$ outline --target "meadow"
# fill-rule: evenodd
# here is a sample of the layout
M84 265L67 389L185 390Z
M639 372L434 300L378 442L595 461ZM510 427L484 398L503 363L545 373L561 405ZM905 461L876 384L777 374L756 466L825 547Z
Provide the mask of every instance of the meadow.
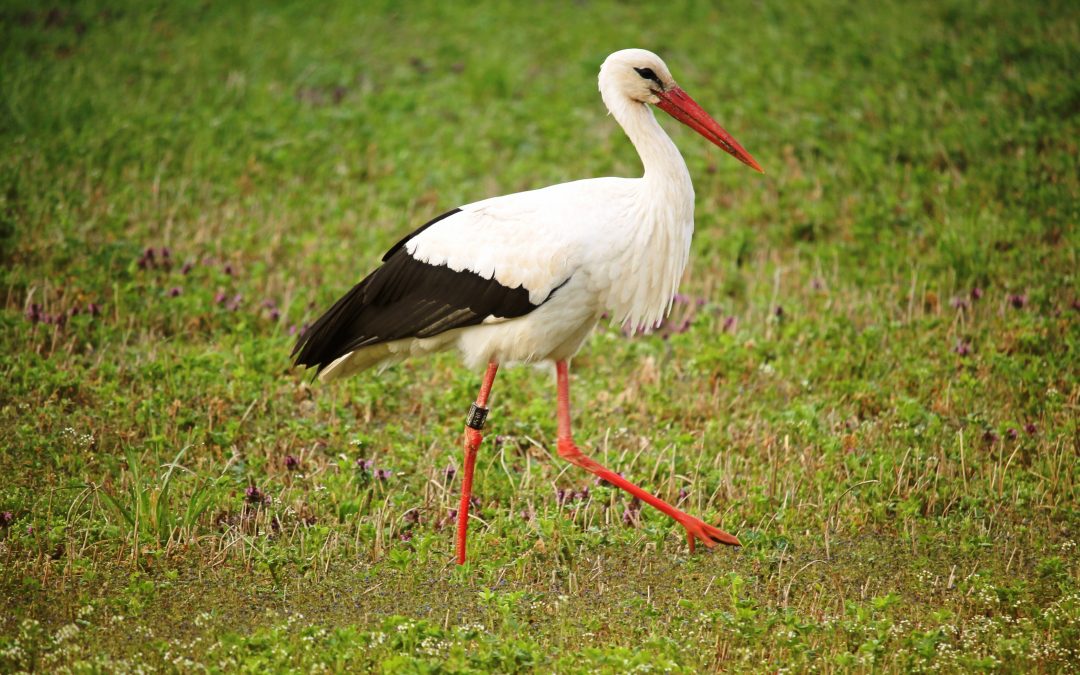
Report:
M628 671L1075 672L1080 661L1080 151L1080 8L1074 2L928 1L482 3L469 9L447 2L10 2L0 17L0 671L133 671L623 672ZM463 421L480 379L446 354L323 386L289 364L296 333L375 265L385 250L413 228L460 203L577 178L640 173L636 153L600 103L595 74L608 52L642 46L663 56L677 79L767 170L760 176L668 118L660 120L684 153L697 191L696 239L672 317L649 336L601 325L574 362L577 441L609 467L741 538L744 546L689 553L681 528L556 456L553 375L546 367L501 371L477 468L469 564L452 564Z

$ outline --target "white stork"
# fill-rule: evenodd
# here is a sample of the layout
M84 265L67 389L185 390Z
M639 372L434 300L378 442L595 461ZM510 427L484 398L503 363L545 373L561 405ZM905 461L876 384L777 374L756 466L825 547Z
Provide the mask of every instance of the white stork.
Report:
M661 59L647 50L629 49L610 54L599 71L599 89L606 106L637 149L644 167L644 177L634 179L610 177L581 180L467 204L433 219L388 249L381 265L343 296L299 338L293 353L297 364L316 368L323 381L435 351L457 349L468 368L487 367L480 391L465 427L463 481L457 528L457 561L464 563L473 470L493 381L500 364L554 361L557 378L558 451L561 456L669 515L686 529L691 553L698 539L711 548L717 543L740 545L737 538L668 504L586 456L573 442L570 422L568 364L604 313L628 327L652 327L668 313L688 258L694 219L694 192L688 169L678 150L654 118L651 107L655 105L758 172L759 164L678 85Z

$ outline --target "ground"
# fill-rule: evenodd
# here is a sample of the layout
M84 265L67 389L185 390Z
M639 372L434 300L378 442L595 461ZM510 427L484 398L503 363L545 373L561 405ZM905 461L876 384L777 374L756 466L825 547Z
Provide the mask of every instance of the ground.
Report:
M375 670L388 672L802 670L1063 672L1080 663L1080 483L1079 80L1080 14L1075 3L955 2L655 3L493 3L466 11L450 3L57 3L13 0L0 14L0 670ZM634 151L601 106L594 78L607 53L633 45L660 52L678 81L765 166L761 177L670 119L662 121L683 151L698 190L693 257L671 319L650 336L603 325L572 364L577 432L582 447L625 475L740 537L744 546L689 553L679 527L556 457L552 371L526 367L500 372L478 469L469 565L451 564L462 422L480 378L443 355L325 386L289 366L294 334L374 266L385 249L414 227L458 204L569 179L640 172Z

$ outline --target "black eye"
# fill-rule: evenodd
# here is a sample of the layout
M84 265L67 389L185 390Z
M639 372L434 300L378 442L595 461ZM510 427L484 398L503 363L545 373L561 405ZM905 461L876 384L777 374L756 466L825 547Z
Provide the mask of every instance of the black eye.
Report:
M638 68L634 67L635 71L643 78L654 82L659 85L663 86L661 81L654 71L650 68Z

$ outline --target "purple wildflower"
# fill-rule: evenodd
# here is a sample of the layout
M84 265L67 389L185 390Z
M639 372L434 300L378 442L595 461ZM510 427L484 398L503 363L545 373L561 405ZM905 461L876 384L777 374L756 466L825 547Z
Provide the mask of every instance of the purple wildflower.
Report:
M236 311L239 307L243 299L243 295L238 293L234 295L232 299L226 304L226 308L230 311Z
M480 509L481 503L478 497L474 495L471 495L469 500L470 508L473 509Z
M218 305L222 305L226 302L227 298L226 294L224 292L219 290L214 297L214 303Z
M358 458L356 461L356 467L362 471L371 472L374 467L374 460L368 459Z
M168 292L168 297L177 297L182 294L182 289L179 287L172 287Z
M580 501L588 501L590 497L590 491L587 485L580 490L574 493L574 499Z
M684 294L680 293L676 293L673 297L673 304L681 305L690 304L690 298Z
M986 444L991 445L997 443L1000 439L999 435L995 431L991 430L987 430L983 435L983 440Z
M399 537L401 542L410 542L413 536L411 531L408 530L401 533Z
M963 340L957 340L956 344L953 349L955 353L962 357L968 356L971 352L970 345Z
M193 262L189 261L186 261L181 268L181 272L183 275L187 275L190 273L194 266Z
M160 253L162 258L167 260L171 258L171 250L167 247L162 247Z
M89 303L87 306L87 311L91 316L98 317L101 313L101 306L94 303Z
M681 502L686 499L689 495L689 491L684 487L680 489L678 495L678 501Z
M736 316L727 316L724 320L722 326L723 332L734 332L737 326L738 321Z
M32 323L38 323L43 320L43 316L40 304L34 303L28 307L25 313L27 319Z
M269 318L274 321L279 321L281 315L279 309L275 308L270 311Z
M1034 423L1028 422L1024 428L1025 432L1029 435L1035 435L1037 432L1037 428Z
M1019 436L1019 431L1015 428L1009 428L1006 433L1010 441L1016 441Z
M556 492L556 500L557 506L561 507L565 505L568 499L567 491L563 488L559 488Z
M821 278L815 277L811 280L811 286L813 290L818 291L824 290L825 286L824 282Z
M530 508L522 510L519 514L522 520L529 522L533 521L535 517L535 512Z
M444 476L446 481L451 481L455 478L456 474L456 468L452 465L448 465L444 471Z
M10 511L0 512L0 527L9 527L13 523L14 519L14 514Z
M414 508L406 512L403 516L403 520L405 523L416 524L420 523L420 513L419 509Z
M294 325L290 325L287 330L288 334L292 336L296 334L296 328L295 323Z
M267 501L267 497L264 492L254 485L250 485L245 491L245 500L251 504L261 504Z
M294 455L288 454L284 459L284 464L287 470L292 471L297 470L300 466L300 459Z
M224 274L228 276L234 276L234 270L231 264L226 263L223 268Z
M778 305L774 309L774 314L776 318L780 319L784 317L784 310L782 306Z
M503 445L507 441L507 437L503 435L496 435L494 439L494 447L497 448Z
M1029 297L1025 294L1013 294L1008 297L1009 302L1013 308L1020 309L1026 306Z
M949 305L955 309L965 311L969 308L969 301L965 298L961 296L957 296L952 298Z
M388 480L393 475L393 471L389 469L377 469L374 475L377 480L384 481Z
M970 296L973 301L979 301L983 296L983 290L979 287L973 287L970 292Z

